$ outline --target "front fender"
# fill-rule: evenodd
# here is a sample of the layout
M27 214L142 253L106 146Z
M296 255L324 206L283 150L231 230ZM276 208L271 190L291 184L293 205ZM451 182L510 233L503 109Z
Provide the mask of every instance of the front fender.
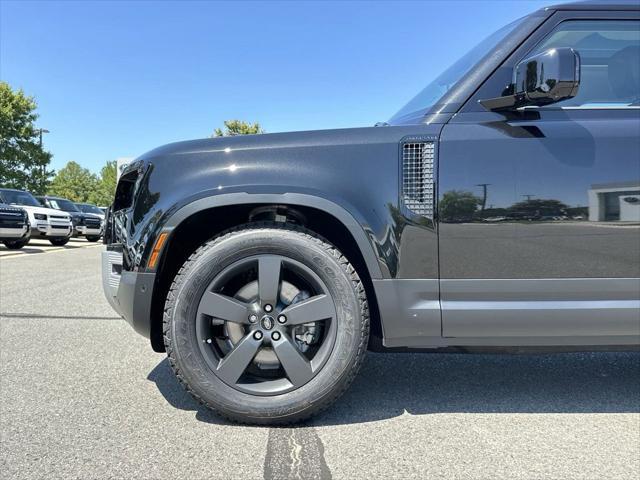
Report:
M155 240L163 229L170 231L191 215L203 209L242 203L272 203L312 207L329 213L346 227L360 248L372 279L419 275L432 278L436 273L432 249L422 249L422 245L433 243L434 230L432 225L427 226L429 231L419 238L409 238L420 258L412 251L405 255L405 268L400 264L401 248L400 237L403 227L413 220L404 219L399 203L399 144L407 136L424 135L437 136L441 125L416 126L378 127L339 130L241 136L191 141L163 146L140 157L130 169L140 172L131 207L114 213L114 229L122 239L114 242L124 244L124 270L144 271Z

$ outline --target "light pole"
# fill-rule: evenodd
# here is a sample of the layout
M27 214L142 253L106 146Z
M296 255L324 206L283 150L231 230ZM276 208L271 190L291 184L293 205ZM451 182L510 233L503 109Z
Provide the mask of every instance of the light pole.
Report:
M36 130L39 134L39 143L41 149L43 145L43 133L50 133L50 131L49 130L42 128L40 128Z
M43 133L50 133L50 131L46 129L42 128L40 128L36 130L38 132L39 136L39 143L40 149L42 152L43 142ZM45 175L46 169L44 163L41 166L41 178L42 186L44 186L45 180ZM46 192L40 192L44 194Z
M483 195L482 206L481 211L484 211L486 207L487 195L487 186L488 186L492 185L487 183L484 183L475 185L483 188Z

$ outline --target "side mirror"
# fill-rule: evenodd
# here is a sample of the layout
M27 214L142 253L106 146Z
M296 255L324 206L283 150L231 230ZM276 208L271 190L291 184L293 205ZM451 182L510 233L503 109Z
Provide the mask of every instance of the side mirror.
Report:
M543 106L577 96L580 80L580 57L573 49L565 47L547 50L522 61L514 68L513 82L510 88L513 93L500 97L479 101L486 108L492 111L511 110L526 106Z

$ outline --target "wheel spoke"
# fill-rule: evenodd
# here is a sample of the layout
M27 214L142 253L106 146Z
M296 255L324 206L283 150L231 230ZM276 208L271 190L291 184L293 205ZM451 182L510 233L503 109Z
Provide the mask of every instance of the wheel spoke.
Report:
M201 299L198 310L198 315L203 314L209 315L213 317L235 323L248 323L248 305L227 296L212 292L206 292Z
M253 338L252 334L248 334L220 361L217 369L217 373L220 378L227 383L232 384L236 383L254 357L262 342Z
M313 371L310 363L299 351L293 344L289 336L285 334L277 341L272 342L273 348L289 379L294 386L300 386L307 382L313 375Z
M281 312L287 317L287 325L296 325L323 320L335 317L335 307L331 297L323 294L317 295L297 303L290 305Z
M277 302L280 282L281 258L269 256L259 257L258 273L258 277L259 296L260 300L263 304L268 303L275 306Z

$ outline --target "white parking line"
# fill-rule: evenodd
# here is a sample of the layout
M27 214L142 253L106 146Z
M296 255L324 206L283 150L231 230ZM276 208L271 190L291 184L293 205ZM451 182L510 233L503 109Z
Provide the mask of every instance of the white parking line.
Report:
M93 243L81 238L73 238L64 246L53 246L48 240L38 239L32 239L24 248L17 250L12 250L7 248L2 244L0 244L0 259L9 258L29 257L34 254L51 253L93 247L102 246L102 242L97 242Z

